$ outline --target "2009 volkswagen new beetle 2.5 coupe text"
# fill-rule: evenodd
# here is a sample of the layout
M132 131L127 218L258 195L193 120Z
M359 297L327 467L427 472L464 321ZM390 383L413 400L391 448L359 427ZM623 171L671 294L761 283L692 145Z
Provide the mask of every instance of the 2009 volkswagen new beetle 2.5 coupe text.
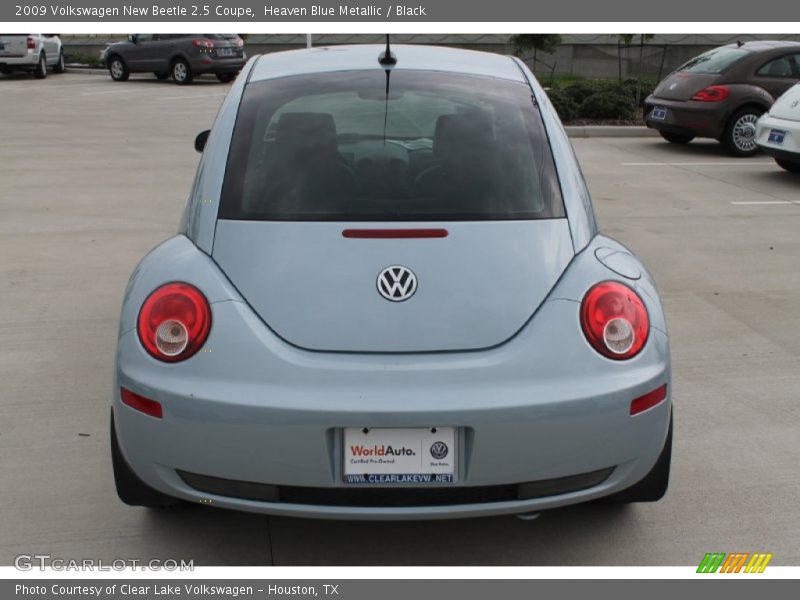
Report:
M512 57L444 48L366 45L282 52L250 59L223 103L209 136L197 136L202 156L179 234L158 246L136 267L126 290L119 331L111 433L114 470L119 497L128 504L156 507L188 501L241 510L304 517L379 519L443 518L525 513L602 498L620 503L661 499L668 485L671 445L670 357L664 315L651 275L625 247L597 231L589 195L570 144L544 91L523 63Z

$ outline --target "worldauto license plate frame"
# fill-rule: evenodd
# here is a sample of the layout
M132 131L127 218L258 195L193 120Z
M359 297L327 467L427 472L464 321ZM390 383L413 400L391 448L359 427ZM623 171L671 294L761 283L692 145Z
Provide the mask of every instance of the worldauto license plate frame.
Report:
M419 487L424 486L451 485L458 482L461 446L461 429L453 426L437 426L433 427L385 428L346 427L341 430L341 483L351 486Z

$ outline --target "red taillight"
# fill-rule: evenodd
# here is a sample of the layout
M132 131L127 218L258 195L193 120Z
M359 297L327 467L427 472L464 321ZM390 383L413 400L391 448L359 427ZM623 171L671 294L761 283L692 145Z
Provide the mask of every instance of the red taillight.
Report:
M161 404L155 401L136 394L125 388L120 388L121 399L124 404L134 409L153 417L161 419L163 416L163 412Z
M192 44L197 47L204 48L213 48L216 46L212 40L202 38L204 39L193 39Z
M712 85L701 90L692 96L692 100L706 102L717 102L726 99L730 94L730 90L728 86L722 85Z
M31 36L30 36L28 37L27 38L27 49L35 49L36 45L35 39Z
M640 352L646 343L649 333L649 318L645 307L639 296L629 287L618 282L606 281L593 286L586 294L581 304L580 317L582 329L591 346L602 355L615 360L622 360L631 358Z
M667 383L648 393L633 400L630 407L630 415L635 415L651 408L655 406L665 399L667 395Z
M186 283L174 282L165 285L155 290L145 301L140 310L138 320L138 332L140 341L150 355L162 361L175 362L187 359L193 355L201 348L209 333L211 325L211 310L205 296L195 287Z

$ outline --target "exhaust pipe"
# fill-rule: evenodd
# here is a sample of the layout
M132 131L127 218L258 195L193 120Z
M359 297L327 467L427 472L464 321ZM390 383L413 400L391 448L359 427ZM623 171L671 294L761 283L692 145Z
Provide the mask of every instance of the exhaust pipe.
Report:
M526 513L519 513L515 515L518 519L525 521L531 521L535 520L539 518L540 514L539 512L530 512Z

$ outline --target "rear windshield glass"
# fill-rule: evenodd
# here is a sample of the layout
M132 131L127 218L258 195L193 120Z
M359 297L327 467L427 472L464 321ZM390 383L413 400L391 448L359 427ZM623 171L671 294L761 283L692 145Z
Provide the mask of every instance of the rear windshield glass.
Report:
M677 70L680 71L708 74L720 74L750 53L748 51L737 48L725 47L720 47L709 51L694 58L686 63Z
M219 218L259 220L446 220L535 219L564 217L563 203L547 138L527 85L495 79L442 73L397 70L389 74L379 69L371 71L342 72L291 77L248 84L240 106L227 165Z

